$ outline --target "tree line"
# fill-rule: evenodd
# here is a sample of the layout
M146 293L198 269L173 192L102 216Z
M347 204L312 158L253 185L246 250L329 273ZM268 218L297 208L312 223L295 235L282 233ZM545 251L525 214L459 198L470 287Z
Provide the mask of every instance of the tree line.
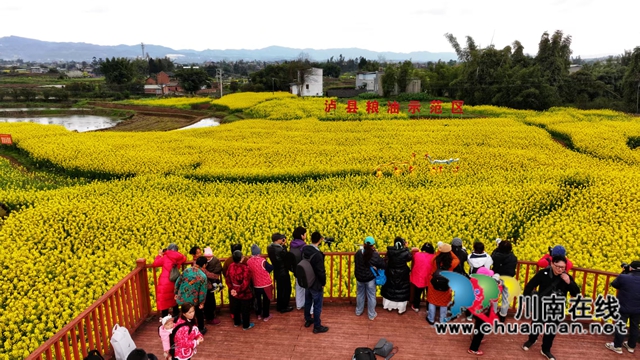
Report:
M623 111L635 111L637 93L640 80L640 47L636 47L633 51L625 51L622 55L610 57L603 61L585 63L580 59L581 68L571 74L569 70L572 63L571 37L559 30L551 34L544 32L541 37L536 56L525 55L523 45L517 40L502 49L497 49L492 45L485 48L478 47L472 37L466 36L466 46L462 47L454 36L450 34L445 35L458 56L459 63L454 75L442 82L428 83L427 91L439 92L443 95L459 98L471 105L493 105L521 109L543 110L555 106L574 106L584 108L610 108ZM434 72L444 72L442 66Z
M458 57L457 61L442 62L414 63L409 60L399 63L388 62L383 59L373 60L362 58L346 59L341 55L322 62L313 62L303 52L297 60L269 63L256 61L250 62L245 61L206 63L198 68L181 68L169 59L133 59L118 58L94 60L91 64L104 74L106 83L119 86L142 83L146 77L161 71L173 71L185 90L192 92L203 86L211 86L219 69L228 76L248 77L249 82L241 86L236 82L232 90L251 91L289 91L290 84L303 82L300 76L313 67L322 69L325 77L339 78L344 72L371 71L384 70L382 85L385 97L390 97L396 86L402 91L411 79L420 79L423 92L428 96L460 99L471 105L491 105L522 109L543 110L555 106L573 106L581 108L608 108L623 111L636 111L638 95L640 88L640 47L606 59L588 62L578 58L572 59L571 37L558 30L552 34L544 32L539 41L537 54L533 56L525 53L523 45L516 39L510 46L499 49L492 45L484 48L479 47L471 36L466 36L465 43L461 44L452 34L444 34ZM578 71L569 71L572 63L582 66Z

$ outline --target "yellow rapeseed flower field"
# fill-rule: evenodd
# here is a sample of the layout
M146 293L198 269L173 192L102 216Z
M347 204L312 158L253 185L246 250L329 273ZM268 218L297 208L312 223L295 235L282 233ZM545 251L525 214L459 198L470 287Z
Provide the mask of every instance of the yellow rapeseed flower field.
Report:
M138 105L149 106L172 107L184 109L190 109L192 105L210 103L211 99L200 97L178 97L174 98L152 98L132 100L124 100L119 103L125 104Z
M230 243L242 243L247 254L252 243L258 244L264 253L274 231L290 235L295 227L302 225L337 239L332 251L354 251L366 235L374 235L382 251L397 236L404 236L412 247L461 237L467 249L480 240L492 251L495 237L515 240L514 251L520 260L538 260L552 245L563 244L575 266L618 272L620 262L640 259L639 233L640 209L640 174L635 151L627 146L628 139L640 133L638 120L615 112L554 109L542 113L476 106L473 110L491 117L474 119L421 120L396 119L392 120L321 121L325 99L304 100L286 97L279 99L254 99L247 111L261 117L291 121L245 120L213 128L173 132L126 133L72 133L61 127L20 123L0 124L0 133L10 133L16 144L37 162L65 170L65 174L100 179L92 182L58 175L25 173L0 158L0 201L10 205L13 213L0 223L0 302L4 309L25 309L0 312L0 359L22 359L133 269L137 258L151 258L173 241L185 254L192 245L211 246L217 256L228 257ZM549 132L571 141L573 151L556 142ZM438 160L460 159L450 165L431 164L425 156ZM342 278L351 279L344 266ZM589 290L595 285L590 279L586 285Z
M257 93L250 92L246 93L237 93L226 95L219 99L212 101L213 104L225 107L231 110L238 110L247 109L262 102L275 99L282 99L296 97L293 94L285 92L279 92L269 93L271 92Z

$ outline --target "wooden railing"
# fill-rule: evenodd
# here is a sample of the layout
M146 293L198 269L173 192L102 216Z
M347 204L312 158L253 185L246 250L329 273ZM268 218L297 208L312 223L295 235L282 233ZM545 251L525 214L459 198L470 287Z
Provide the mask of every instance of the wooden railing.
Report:
M132 334L149 316L157 314L150 301L155 297L156 284L159 276L157 268L145 263L145 259L138 259L136 268L104 295L30 355L27 359L82 360L90 350L97 349L103 354L111 355L110 340L113 327L116 323L127 328ZM356 294L356 281L353 273L355 265L353 252L326 252L325 262L327 277L324 301L331 302L354 302ZM605 296L610 293L610 282L619 274L615 273L573 267L570 273L580 287L583 296L594 299L600 294ZM515 278L523 285L540 269L534 261L518 261ZM225 296L227 287L215 295L218 304L228 304L228 300ZM183 269L191 264L185 263ZM148 282L151 275L152 283Z
M81 360L88 355L88 351L96 349L103 354L111 353L110 342L113 328L115 324L126 327L130 332L134 332L148 317L151 313L149 286L146 271L146 259L138 259L136 268L94 303L27 357L27 360L42 359L71 360L69 359Z

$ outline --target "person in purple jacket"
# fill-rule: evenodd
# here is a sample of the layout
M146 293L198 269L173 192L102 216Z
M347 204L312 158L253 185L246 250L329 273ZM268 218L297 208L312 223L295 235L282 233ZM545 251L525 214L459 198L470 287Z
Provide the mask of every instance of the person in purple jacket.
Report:
M294 231L292 235L292 240L289 251L292 257L290 261L292 267L291 271L295 274L295 269L297 265L302 259L302 248L306 245L307 231L304 227L297 227ZM305 301L305 289L299 286L297 279L295 281L295 288L296 306L297 310L304 309Z

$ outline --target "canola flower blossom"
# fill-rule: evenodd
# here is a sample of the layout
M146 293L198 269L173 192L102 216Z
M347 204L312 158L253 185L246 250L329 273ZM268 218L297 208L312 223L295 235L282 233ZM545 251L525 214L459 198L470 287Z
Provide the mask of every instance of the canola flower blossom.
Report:
M208 98L198 97L176 97L174 98L149 98L145 99L125 100L118 102L124 104L150 106L169 107L173 107L183 109L191 109L191 105L202 104L209 104L212 100Z
M289 234L300 224L337 239L332 251L354 251L365 236L374 234L382 249L400 234L413 246L461 237L468 249L476 241L483 241L491 253L496 237L515 240L514 251L520 260L537 260L552 245L563 244L575 266L618 272L620 262L639 258L640 172L635 161L636 151L629 148L628 137L637 136L638 120L616 112L555 109L543 113L486 107L469 109L490 117L477 119L318 121L318 112L310 108L298 119L291 115L297 99L256 101L250 110L272 116L291 117L290 121L246 120L214 128L162 133L71 133L61 127L22 123L0 124L0 133L11 133L17 147L28 153L37 163L64 170L64 174L27 173L0 159L0 201L11 206L11 215L0 223L0 305L23 312L0 311L0 359L23 359L134 268L137 257L151 259L171 241L185 254L192 245L211 246L217 256L227 257L230 244L240 242L246 250L255 242L265 249L273 232ZM379 164L410 162L414 152L413 172L385 170L378 178L372 170ZM425 155L435 159L461 159L441 171L433 171ZM571 139L573 151L555 142L549 131ZM266 106L277 101L291 103L285 107ZM344 265L342 278L354 282ZM73 179L66 174L99 180ZM587 293L595 286L588 278ZM603 291L605 283L597 283L597 291Z
M215 105L225 107L231 110L238 110L247 109L262 102L277 99L283 99L296 97L292 94L287 92L276 92L272 93L268 92L257 93L251 92L245 93L235 93L224 96L211 102Z

